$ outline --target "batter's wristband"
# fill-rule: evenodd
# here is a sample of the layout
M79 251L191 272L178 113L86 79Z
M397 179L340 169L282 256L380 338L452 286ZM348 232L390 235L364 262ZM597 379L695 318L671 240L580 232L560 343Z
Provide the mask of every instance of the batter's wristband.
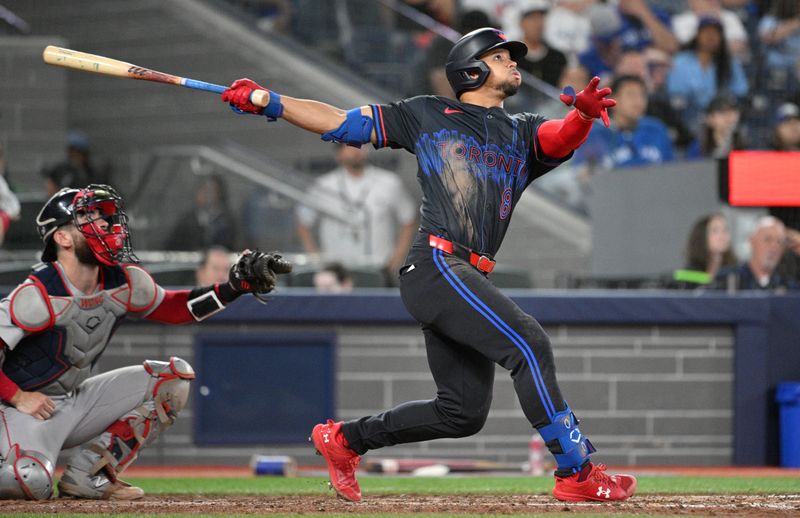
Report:
M263 112L269 122L275 121L283 115L284 108L281 102L281 96L275 92L269 90L269 101Z

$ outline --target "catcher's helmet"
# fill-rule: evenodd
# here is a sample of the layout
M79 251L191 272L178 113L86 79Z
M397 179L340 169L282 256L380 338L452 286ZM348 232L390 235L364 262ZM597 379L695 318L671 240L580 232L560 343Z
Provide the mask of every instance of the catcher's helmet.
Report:
M445 68L448 81L458 98L465 91L478 88L484 83L490 72L489 66L478 58L490 50L498 48L505 48L510 51L511 59L517 62L525 56L528 50L526 45L519 41L509 41L502 31L492 28L481 28L466 34L455 43L448 56ZM476 78L470 78L469 74L475 72L479 73Z
M42 261L51 262L56 260L56 252L55 245L52 238L52 234L60 227L73 221L72 203L79 190L74 188L66 188L62 189L56 193L47 201L38 214L36 218L37 231L45 245L41 258Z
M45 244L45 248L42 254L42 261L49 262L55 261L57 257L52 235L58 228L72 222L85 237L88 245L96 259L103 264L111 266L121 262L134 263L138 261L132 250L127 222L127 216L124 211L122 199L112 187L106 185L92 184L83 189L64 188L49 199L36 218L37 229Z

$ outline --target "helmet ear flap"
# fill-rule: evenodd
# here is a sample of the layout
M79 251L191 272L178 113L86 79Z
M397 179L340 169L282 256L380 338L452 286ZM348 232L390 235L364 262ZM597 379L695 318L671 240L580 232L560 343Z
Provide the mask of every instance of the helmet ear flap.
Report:
M490 73L490 69L486 63L481 60L472 60L465 63L448 63L446 70L447 77L456 94L458 99L464 91L471 90L480 87L486 80ZM473 78L469 75L477 72L478 76Z

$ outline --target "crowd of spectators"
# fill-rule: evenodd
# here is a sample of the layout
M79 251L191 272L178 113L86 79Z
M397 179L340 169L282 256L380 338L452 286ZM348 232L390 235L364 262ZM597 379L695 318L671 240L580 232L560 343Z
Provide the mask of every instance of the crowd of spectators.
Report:
M634 150L643 160L611 161L615 167L665 162L671 159L713 157L733 148L765 149L788 145L793 130L786 128L782 143L771 127L797 111L800 68L800 3L792 0L692 0L669 2L654 0L518 0L501 2L462 2L462 9L480 9L512 37L525 40L533 51L518 67L557 87L561 87L581 76L571 69L582 68L587 76L599 75L609 87L624 76L638 76L645 90L644 111L638 120L650 128L656 119L666 127L673 153L650 153L645 149ZM631 141L638 125L631 125L629 115L616 119L617 130Z
M612 110L610 128L598 124L564 170L572 170L567 202L583 210L591 176L624 167L654 165L682 159L725 158L732 149L765 149L800 152L800 2L796 0L402 0L406 15L389 2L367 2L382 30L388 27L406 37L401 43L388 39L416 69L414 74L405 73L406 81L395 85L404 95L429 94L452 96L443 68L454 35L486 26L501 27L510 38L524 40L530 52L517 66L535 78L534 88L552 87L550 95L566 85L582 86L595 74L613 89L618 105ZM366 165L366 152L339 146L336 151L339 168L321 177L310 189L323 197L334 198L344 212L362 212L367 225L348 227L307 207L299 207L292 217L303 251L326 261L342 261L348 266L367 259L390 273L397 268L414 225L414 206L393 173ZM787 285L782 279L800 279L800 220L795 216L776 213L760 222L750 239L752 257L746 262L737 264L724 215L711 213L696 223L687 248L687 269L704 272L713 285L722 283L720 275L736 273L738 285L748 287ZM221 259L239 238L224 181L217 175L210 175L197 188L192 209L183 216L169 241L174 249L208 249L207 259ZM65 160L42 171L49 195L64 186L109 181L110 169L93 163L88 138L82 132L69 133ZM260 24L265 30L291 31L313 0L243 0L237 3L269 20ZM3 153L0 148L0 241L13 220L19 216L19 206L4 181ZM358 11L359 0L336 3L336 8ZM331 267L327 273L342 282L341 271ZM519 108L538 112L536 102ZM365 49L376 57L384 48ZM786 257L794 258L786 275ZM388 61L399 54L390 52L384 58ZM409 8L421 17L407 16Z

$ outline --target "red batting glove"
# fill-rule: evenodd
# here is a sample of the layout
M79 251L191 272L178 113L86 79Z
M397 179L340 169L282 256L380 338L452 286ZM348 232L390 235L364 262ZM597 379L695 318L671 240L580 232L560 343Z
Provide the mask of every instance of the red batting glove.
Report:
M229 88L222 93L222 100L229 103L233 109L248 113L257 114L262 114L265 108L255 105L250 102L250 96L254 90L268 90L249 79L243 78L233 82Z
M596 89L600 81L600 77L595 76L583 90L576 95L574 89L570 86L565 87L563 92L560 96L560 100L568 106L574 106L580 113L589 118L602 118L604 125L609 128L610 123L607 109L616 105L616 100L604 98L612 93L611 88Z

